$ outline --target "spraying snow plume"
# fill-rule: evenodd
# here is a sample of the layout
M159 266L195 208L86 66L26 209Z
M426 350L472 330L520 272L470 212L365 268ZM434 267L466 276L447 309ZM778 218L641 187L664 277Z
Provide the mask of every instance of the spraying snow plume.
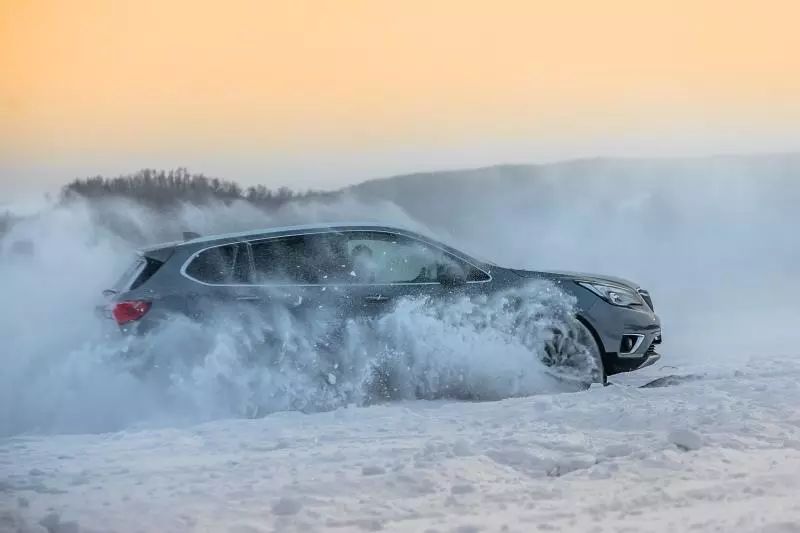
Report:
M138 206L117 201L91 207L81 203L59 207L16 225L5 242L33 242L28 254L7 253L0 267L0 276L8 286L0 324L0 334L5 340L0 381L0 433L110 431L141 424L171 424L231 416L256 416L283 410L313 411L399 399L434 398L494 399L575 388L546 369L541 353L553 329L566 328L574 313L574 299L547 282L533 283L524 291L463 299L445 304L425 299L400 300L392 311L378 319L339 321L325 308L301 320L288 309L277 305L265 312L245 307L216 309L212 328L179 317L142 339L124 339L109 321L93 313L99 294L122 269L134 240L154 241L185 226L227 230L235 223L268 225L262 212L248 212L240 206L185 207L172 221ZM575 378L586 379L594 363L588 355Z

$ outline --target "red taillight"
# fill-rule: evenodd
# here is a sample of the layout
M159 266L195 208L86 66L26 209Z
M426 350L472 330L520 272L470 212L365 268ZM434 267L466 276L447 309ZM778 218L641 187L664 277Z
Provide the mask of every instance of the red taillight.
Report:
M151 307L151 302L142 300L130 300L116 303L112 311L113 317L119 325L123 325L127 323L141 319L149 310Z

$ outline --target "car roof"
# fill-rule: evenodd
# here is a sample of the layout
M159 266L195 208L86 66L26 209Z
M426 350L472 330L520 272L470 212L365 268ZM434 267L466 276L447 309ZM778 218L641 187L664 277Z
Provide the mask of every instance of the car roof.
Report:
M246 239L251 237L276 236L302 231L316 231L352 229L373 230L382 230L395 231L417 235L414 231L394 225L388 225L371 222L317 222L319 223L271 227L235 232L202 236L182 241L173 241L152 245L139 250L145 253L166 248L173 248L179 246L186 246L223 241L234 241L238 239Z
M184 242L184 244L194 244L210 242L220 240L225 240L290 233L301 231L356 229L379 229L401 231L409 231L399 227L367 222L334 222L332 223L319 223L285 226L264 228L231 233L203 236L192 239Z
M391 225L372 222L317 222L319 223L262 228L238 232L203 236L183 241L175 241L152 246L138 250L139 254L151 256L156 258L169 257L176 248L189 247L193 249L206 244L210 246L222 245L252 238L289 236L301 232L320 232L341 230L394 232L408 236L435 246L475 265L480 264L496 266L493 263L481 260L469 255L462 251L418 232L398 225Z

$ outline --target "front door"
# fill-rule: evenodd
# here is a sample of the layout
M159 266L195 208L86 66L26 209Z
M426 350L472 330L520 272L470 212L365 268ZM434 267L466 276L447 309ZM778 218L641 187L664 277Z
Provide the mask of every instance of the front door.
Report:
M338 234L341 243L339 247L347 261L347 267L333 282L348 293L349 298L348 313L354 317L377 317L393 309L402 298L423 297L439 300L465 295L470 295L485 289L485 284L491 280L489 275L467 261L433 245L403 234L386 231L345 231Z

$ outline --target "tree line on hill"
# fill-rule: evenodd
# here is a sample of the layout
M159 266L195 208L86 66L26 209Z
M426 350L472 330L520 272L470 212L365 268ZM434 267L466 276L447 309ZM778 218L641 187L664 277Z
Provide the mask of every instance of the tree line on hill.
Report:
M131 224L126 213L118 213L101 201L115 198L128 200L143 206L164 217L164 238L174 237L174 229L166 223L172 211L188 204L201 207L216 203L229 204L239 201L246 202L267 214L276 212L287 203L329 199L335 197L336 192L307 191L299 192L286 187L272 189L262 185L244 187L233 181L210 177L200 173L192 173L184 167L171 170L144 169L132 174L110 177L98 176L76 179L63 186L57 199L57 203L64 206L81 199L87 201L97 224L133 242L146 241L146 236L140 234L136 224ZM18 215L9 210L0 210L0 239L5 238L15 224L26 217ZM15 243L6 243L0 247L0 252Z
M245 201L265 210L277 209L289 202L301 200L320 199L331 196L335 193L315 191L298 192L286 187L271 189L261 185L244 188L234 181L209 177L201 173L192 173L184 168L169 170L144 169L132 174L109 178L98 176L74 180L63 187L61 193L61 202L66 203L78 197L92 200L113 197L129 199L156 209L167 209L186 202L201 205L216 201L226 203L234 201Z

